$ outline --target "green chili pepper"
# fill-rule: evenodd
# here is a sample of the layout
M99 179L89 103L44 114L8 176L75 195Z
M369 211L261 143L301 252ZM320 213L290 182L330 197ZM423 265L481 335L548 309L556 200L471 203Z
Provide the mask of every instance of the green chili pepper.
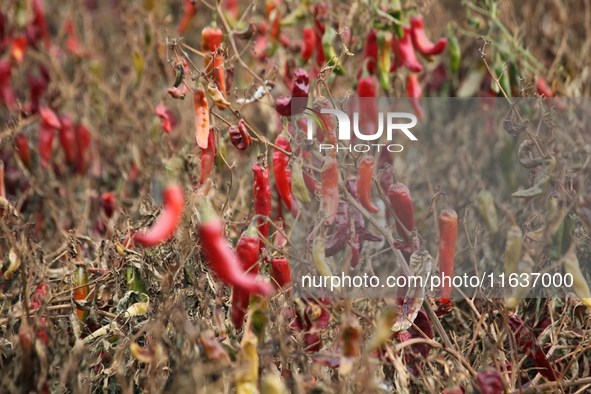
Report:
M513 225L508 232L507 237L504 259L504 264L505 274L508 276L512 274L517 272L519 262L522 250L523 242L523 233L519 226Z
M552 155L546 155L543 160L541 172L536 179L534 184L535 185L528 189L513 193L512 196L518 198L527 198L536 197L540 195L545 191L549 184L551 179L552 174L556 166L556 158Z
M576 245L573 241L564 257L563 262L565 272L572 275L573 282L572 289L585 305L591 308L591 292L580 267L579 261L576 254Z
M450 35L448 38L449 51L450 69L451 73L454 74L458 72L460 67L461 59L461 51L460 47L459 42L456 36Z
M303 160L300 156L293 161L292 166L292 182L291 189L292 187L292 192L297 199L298 200L303 203L310 203L311 201L305 182L302 168L303 164Z
M331 67L336 66L334 72L338 75L343 75L345 74L344 70L338 63L339 58L336 53L333 44L336 40L337 36L336 30L331 26L327 25L324 34L322 38L322 46L325 58L328 62L328 66Z
M403 38L404 32L402 22L403 15L400 0L391 0L386 8L386 12L393 18L401 23L393 23L393 30L399 38Z
M562 241L561 249L562 255L566 253L571 244L573 239L574 225L574 221L573 216L570 214L565 217L564 222L563 234Z
M477 196L477 203L479 211L481 215L485 221L489 229L492 234L496 234L498 231L498 217L494 200L492 193L488 191L483 189Z
M378 69L378 73L380 84L383 90L387 91L389 87L389 76L391 65L391 56L392 52L391 49L393 38L393 34L392 32L380 30L377 34L378 52L378 59L377 63Z

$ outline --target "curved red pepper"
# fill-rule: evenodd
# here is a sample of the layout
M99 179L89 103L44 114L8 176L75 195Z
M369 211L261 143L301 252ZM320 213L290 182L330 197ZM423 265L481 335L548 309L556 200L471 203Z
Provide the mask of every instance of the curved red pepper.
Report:
M162 119L161 124L162 129L167 133L170 133L174 125L174 118L172 113L166 106L162 105L155 106L155 111L156 115Z
M91 140L90 132L82 124L76 126L77 153L77 163L78 173L84 175L86 171L86 152L90 146Z
M447 44L447 38L444 37L440 39L435 43L431 42L426 35L424 28L424 21L423 16L414 16L410 18L412 40L415 47L422 54L427 56L441 54L439 53L443 52Z
M273 169L275 177L275 181L278 193L290 212L297 213L298 207L297 201L292 197L291 182L292 184L291 170L289 166L290 157L278 150L274 150L272 156ZM275 144L286 151L291 153L291 146L289 141L286 137L284 133L281 133L275 141Z
M374 76L363 76L358 82L357 90L359 97L359 126L362 131L366 133L371 134L377 130L379 115L378 111L377 90L377 82Z
M335 221L339 203L339 199L338 182L339 178L338 167L336 159L330 156L327 156L323 158L321 173L322 187L322 199L324 211L325 221L324 220L325 225L330 225Z
M191 21L196 13L197 9L197 2L194 0L185 0L184 9L184 13L182 18L179 23L178 30L179 34L182 35L186 32L189 26Z
M405 184L398 182L390 186L388 193L391 206L401 223L396 222L397 233L403 238L401 243L398 239L396 242L396 248L403 249L410 245L409 240L404 230L405 227L407 231L412 231L415 229L414 208L409 189Z
M373 181L374 158L370 155L364 155L359 165L357 185L357 189L359 200L362 206L369 211L375 213L379 211L378 207L371 202L371 189Z
M422 97L422 90L418 78L417 74L413 73L408 75L407 82L407 95L412 106L419 120L424 120L424 112L421 106L420 101Z
M230 140L235 147L240 150L244 150L248 148L252 143L252 138L245 126L245 122L242 118L237 125L230 126L229 131Z
M77 156L77 143L71 118L67 115L63 115L61 118L61 127L59 131L59 135L60 143L64 151L65 158L67 164L71 165L75 163Z
M303 28L303 44L301 49L300 56L303 62L307 63L314 53L315 48L316 44L316 34L312 26L307 26Z
M216 152L216 138L214 129L210 128L209 130L207 148L201 150L201 171L199 181L200 184L204 184L209 177L213 168Z
M255 275L259 273L259 267L257 263L259 258L259 246L260 242L256 225L251 223L245 232L241 236L236 246L236 253L240 261L242 270ZM250 294L239 288L234 288L232 294L232 320L234 325L238 330L242 327L249 304Z
M271 275L274 280L274 284L276 288L280 288L285 289L289 288L291 284L291 270L288 262L286 258L273 258L271 262Z
M458 226L458 217L456 212L452 209L447 208L441 211L438 220L439 232L440 234L439 247L440 276L453 276L454 268L454 262L456 241ZM442 304L442 311L451 307L451 303L450 298L452 290L450 284L443 280L443 284L441 287L441 297L438 301Z
M331 114L322 114L321 111L323 109L334 109L329 99L325 97L317 97L313 103L313 108L317 115L322 121L324 128L324 135L328 140L329 143L335 147L336 147L338 143L337 134L337 121L335 115ZM336 157L337 150L333 148L330 152L331 157Z
M254 175L254 204L255 214L270 217L272 212L272 195L268 175L268 168L263 168L260 163L257 162L253 164L252 168ZM263 219L259 219L259 231L264 239L267 237L269 229L269 223L265 223ZM261 248L263 244L261 240Z
M242 268L237 255L229 246L224 234L223 224L221 220L215 216L208 208L202 214L203 220L200 224L198 230L200 240L203 252L209 266L224 283L247 293L252 293L266 295L271 294L271 288L268 283L256 282L256 275L250 274L246 274Z
M308 97L310 85L310 81L308 73L303 69L297 69L294 73L294 80L291 92L291 97L282 97L275 100L275 108L278 113L283 116L289 116L298 114L303 112L307 102L306 98ZM293 100L293 98L298 98L300 99Z
M401 63L405 67L411 71L418 72L422 71L422 65L418 61L416 54L413 47L412 42L411 36L412 34L410 28L404 28L404 37L398 40L398 53L400 57Z
M165 242L173 235L181 221L184 205L184 194L182 186L178 185L169 185L163 189L163 209L161 214L154 224L145 232L139 232L133 235L133 241L141 246L151 247L156 246Z

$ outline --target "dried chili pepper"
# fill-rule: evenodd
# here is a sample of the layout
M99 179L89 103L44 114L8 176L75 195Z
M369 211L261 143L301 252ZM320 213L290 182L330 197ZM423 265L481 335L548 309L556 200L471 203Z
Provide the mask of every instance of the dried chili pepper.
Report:
M310 203L311 201L306 184L303 171L303 160L300 156L293 161L292 165L291 176L292 176L291 189L292 195L299 201L303 203Z
M132 235L133 241L141 246L150 247L159 245L167 241L175 232L181 222L184 206L184 192L182 186L174 184L166 186L163 190L163 209L161 214L153 225L146 232L139 232Z
M199 337L199 341L203 347L205 354L209 360L219 365L226 366L231 364L230 358L228 354L212 330L206 330L201 333Z
M323 158L321 171L322 187L322 200L325 218L325 225L331 225L336 218L339 202L339 197L338 184L339 178L338 167L336 159L329 156Z
M316 44L316 33L313 28L314 27L309 26L305 26L302 33L303 35L303 43L301 51L300 56L304 64L307 63L312 56L314 52Z
M512 194L512 197L521 198L530 198L538 196L544 192L548 186L550 182L553 173L556 166L556 158L552 155L548 155L543 158L541 171L537 177L536 177L534 185L531 188L519 191Z
M591 291L581 270L579 260L576 254L576 243L572 242L567 252L563 258L563 264L565 273L572 275L573 281L572 289L586 306L591 307Z
M364 219L362 213L353 206L349 206L349 215L353 218L356 235L358 236L360 241L381 242L384 240L381 236L373 234L365 227ZM346 188L356 200L359 200L357 193L357 179L350 179L345 182Z
M161 124L162 129L167 133L170 133L173 127L174 121L174 117L171 110L169 110L166 106L162 105L155 106L155 111L156 115L162 119Z
M410 28L404 28L404 37L398 40L398 53L400 56L402 65L408 69L413 72L418 72L422 71L422 65L418 61L416 54L413 47L411 38L412 34Z
M61 123L57 115L49 107L40 107L41 122L39 138L39 150L42 168L47 168L51 158L52 146L55 133L54 130L61 128Z
M245 122L242 118L237 125L230 126L229 130L230 140L235 147L240 150L244 150L248 148L252 143L252 138L246 128Z
M256 224L251 223L247 229L241 236L236 246L236 253L239 259L243 271L256 275L259 271L258 261L259 257L259 247L260 243ZM239 288L234 288L232 294L232 320L234 325L238 330L242 327L245 315L249 305L250 294Z
M390 201L390 204L399 220L396 223L396 227L398 234L402 237L402 241L396 240L396 248L403 249L410 245L410 239L406 233L415 230L414 208L410 192L408 188L405 184L399 182L395 180L397 182L390 186L388 193Z
M231 104L231 103L226 100L223 95L215 84L209 83L208 86L208 94L210 98L217 107L221 110L222 110L232 105Z
M209 131L209 105L206 98L204 89L202 86L198 86L193 90L194 108L196 139L198 147L202 149L208 149Z
M28 170L32 170L32 160L28 143L28 138L23 134L19 134L15 136L15 142L18 152L19 157L23 164Z
M361 160L359 166L357 184L357 195L362 206L369 211L376 214L380 209L371 202L371 189L373 181L374 158L370 155L364 155Z
M78 124L75 129L76 133L77 149L77 167L78 173L84 175L86 170L87 157L86 153L91 143L91 136L89 131L82 124Z
M291 269L289 263L286 258L273 258L271 261L271 275L274 281L275 287L285 289L289 288L291 284Z
M392 45L394 37L392 32L380 30L377 34L378 53L377 66L379 79L381 88L385 91L388 91L389 85L389 76L391 67L392 53Z
M357 319L353 315L349 315L344 319L342 331L343 351L343 357L358 357L361 353L363 342L363 334L361 328Z
M253 394L258 392L259 364L259 360L257 352L258 340L256 335L251 330L247 330L244 334L240 347L240 351L238 355L236 377L236 394Z
M253 188L254 194L254 204L255 214L270 217L272 212L272 195L268 175L268 168L264 167L259 163L257 162L253 164L252 168L254 175L254 184ZM267 237L269 230L269 223L264 223L264 219L259 219L259 231L263 239ZM261 241L261 247L263 244L262 239Z
M452 74L456 74L459 70L461 61L461 50L458 39L455 35L450 35L448 40L449 42L449 54L450 70Z
M356 232L352 237L349 238L348 243L351 248L351 251L350 266L354 268L355 267L359 264L360 259L361 247L361 241L359 236Z
M306 98L308 97L310 85L310 81L308 73L303 69L298 69L294 71L294 80L291 91L291 97L282 97L275 100L275 108L278 113L283 116L292 116L303 112L307 102Z
M77 156L77 144L76 137L73 126L71 118L67 115L62 115L60 119L61 123L61 127L59 130L59 137L60 143L64 151L66 162L67 164L71 165L75 163Z
M289 167L289 163L290 157L278 150L274 150L272 156L273 168L277 190L281 199L285 204L290 212L297 212L298 208L297 200L292 199L291 185L292 179L291 169ZM286 151L291 153L291 146L287 135L284 130L275 140L275 144Z
M214 129L210 127L208 138L207 148L201 150L201 169L199 181L201 185L205 183L209 177L213 168L214 163L216 155L216 138Z
M183 16L179 22L178 31L180 35L184 35L188 28L192 19L197 11L197 2L194 0L185 0L184 8L184 12Z
M205 65L204 73L209 76L211 75L216 82L218 87L221 92L227 92L226 85L225 69L223 68L224 56L218 53L216 53L221 45L223 40L223 32L221 28L213 26L208 26L203 29L201 38L202 50L206 55L204 59Z
M456 212L453 209L447 208L440 212L438 220L439 232L440 236L439 243L439 252L440 274L443 276L453 276L454 270L454 264L456 240L458 227L458 217ZM441 287L441 297L439 300L443 305L450 304L451 290L451 284L444 281Z
M89 287L83 285L87 285L88 281L88 272L86 267L82 264L76 266L74 276L74 301L85 301L89 293ZM76 313L78 317L81 322L85 322L89 314L87 310L76 309Z
M327 109L331 110L334 109L329 99L325 97L316 97L313 103L313 109L315 113L321 120L324 127L324 133L329 143L336 147L338 143L337 134L337 120L334 114L326 113L322 114L322 109ZM336 157L337 150L333 148L330 152L331 157Z
M504 257L504 269L507 276L517 272L517 270L522 251L523 239L523 233L520 227L514 224L510 229L507 235L506 247Z
M433 340L434 334L432 324L426 312L423 308L420 308L417 313L413 323L409 328L407 332L400 332L397 336L398 341L403 342L418 338L422 339L426 337ZM410 345L411 352L404 356L408 371L414 376L418 376L423 364L423 360L428 357L430 350L430 345L423 343L412 345Z
M477 196L477 204L480 214L485 221L489 230L492 234L496 234L498 231L498 217L493 195L487 190L483 189Z
M424 28L424 20L423 16L414 16L410 18L412 40L415 48L422 54L427 56L440 54L445 48L447 44L447 38L444 37L440 39L435 43L431 42L426 35Z
M336 41L337 37L337 32L332 26L328 25L329 26L325 26L325 30L322 37L322 47L324 55L325 60L328 62L326 66L329 67L334 67L335 74L340 75L345 75L344 69L339 63L339 56L337 55L333 45Z
M242 268L237 255L229 246L224 234L222 221L216 217L211 208L204 205L202 212L202 221L199 225L198 231L203 252L209 266L224 283L247 293L252 293L264 295L270 294L271 290L270 286L266 283L258 282L255 275L251 274L246 274Z
M518 155L519 163L524 167L530 169L538 166L542 164L543 160L541 157L537 157L533 158L531 157L533 149L535 145L533 141L525 139L520 145L518 151Z
M342 202L339 204L336 216L334 232L326 242L325 251L326 258L335 255L344 249L350 238L350 225L348 205Z
M421 106L420 102L423 95L422 93L422 89L418 80L418 75L414 73L408 74L406 87L407 89L407 95L412 106L419 120L424 120L424 112Z

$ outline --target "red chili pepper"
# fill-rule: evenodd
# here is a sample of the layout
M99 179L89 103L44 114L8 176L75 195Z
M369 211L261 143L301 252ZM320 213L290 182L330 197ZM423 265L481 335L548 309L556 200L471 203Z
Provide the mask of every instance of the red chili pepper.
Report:
M279 8L277 7L278 3L274 0L268 0L265 2L266 14L266 18L270 27L268 31L270 38L276 41L280 39L281 27L281 14Z
M240 261L242 270L255 275L259 273L259 267L257 263L259 258L259 248L260 242L256 225L251 223L245 232L241 236L236 246L236 253ZM234 325L238 330L242 327L245 315L249 305L250 294L239 288L234 288L232 294L232 320Z
M215 161L216 149L216 138L214 129L210 127L208 138L207 148L201 150L201 169L199 181L200 185L204 184L209 177L211 173Z
M413 324L408 331L403 331L398 334L398 339L400 343L411 339L428 337L426 338L433 339L434 335L433 329L429 317L422 307L417 314ZM412 345L410 345L410 352L405 355L405 362L410 373L417 377L423 364L423 360L427 358L430 351L430 345L423 343Z
M504 390L502 381L502 377L499 371L492 369L480 371L477 374L477 380L482 394L500 394L504 393Z
M361 130L367 133L372 133L377 130L379 115L378 111L377 92L377 82L375 77L367 75L359 79L357 89L359 97L359 125Z
M374 158L370 155L364 155L359 165L357 186L357 190L360 202L363 207L369 211L376 214L380 209L371 202L371 189L373 181Z
M33 25L37 28L44 40L46 47L49 48L50 46L50 36L48 26L45 19L43 1L41 0L33 0L33 4L32 2L34 16Z
M100 205L105 214L107 218L111 218L113 216L115 208L115 197L113 193L109 192L106 192L101 195L100 201Z
M365 226L364 218L360 211L353 207L354 206L349 206L349 212L354 221L356 235L358 235L360 241L380 242L384 240L382 237L371 233ZM350 179L345 182L346 188L353 197L359 202L359 198L357 192L357 179Z
M422 90L418 78L417 74L413 73L408 75L407 82L407 95L412 106L419 120L424 120L424 112L420 104L420 101L422 97Z
M230 126L229 131L230 139L232 143L236 148L240 150L244 150L248 148L252 143L252 138L249 133L246 127L245 122L242 118L237 125Z
M163 191L163 209L161 214L154 224L145 232L139 232L133 235L133 241L141 246L151 247L159 245L167 241L174 234L180 223L182 217L184 206L184 194L182 186L178 185L167 185Z
M184 35L187 30L189 26L191 21L196 13L197 9L197 1L193 0L185 0L184 9L184 13L182 18L179 23L178 29L179 35Z
M67 115L62 115L60 121L61 119L61 126L59 134L60 143L64 151L65 158L68 165L71 165L75 163L77 156L77 143L71 118Z
M439 252L440 276L453 276L454 268L454 262L456 241L458 226L458 217L456 212L452 209L446 208L439 214L438 222L440 238L439 243ZM444 313L451 308L451 302L450 298L452 290L450 284L444 281L441 287L441 297L438 301L443 305L437 313Z
M202 50L206 56L204 59L205 65L205 74L209 76L210 74L216 82L219 90L223 93L227 91L226 84L225 68L223 68L224 60L224 56L220 54L212 55L220 46L223 40L223 33L222 29L218 27L209 26L202 29Z
M268 168L263 168L261 164L257 162L255 162L252 167L254 175L254 204L255 214L270 217L272 212L272 195L268 175ZM265 223L263 219L259 219L259 231L261 234L262 238L266 238L269 230L269 223ZM261 240L261 248L263 244Z
M271 261L271 275L274 280L274 284L276 288L288 289L291 285L291 271L289 263L286 258L273 258Z
M196 136L197 145L202 149L207 149L209 136L209 105L207 101L204 87L200 86L193 90L194 109Z
M289 166L290 157L278 150L274 150L272 156L273 169L275 178L276 187L280 197L292 214L297 213L298 209L298 202L292 197L292 193L291 182L292 184L291 170ZM291 146L286 134L282 132L275 141L276 145L288 152L291 152Z
M324 128L324 134L330 144L336 147L338 143L337 134L337 122L336 117L332 114L322 114L321 111L323 109L334 109L330 101L325 97L317 97L313 103L313 108L316 114L322 121ZM333 149L329 152L332 157L336 157L337 149Z
M39 140L39 149L42 168L47 168L51 157L53 139L55 134L54 129L61 129L61 124L57 115L49 107L40 107L41 122Z
M199 226L198 232L203 252L209 266L225 284L241 290L247 293L252 293L266 295L271 294L271 288L268 283L256 282L256 275L244 273L236 254L229 246L224 234L222 221L212 212L210 208L204 208L202 215L202 221Z
M155 109L156 115L162 119L161 126L165 132L170 133L173 127L175 122L174 117L171 110L163 105L158 105Z
M26 37L14 37L11 45L10 52L10 56L18 66L22 63L27 45Z
M74 286L76 287L73 292L74 300L77 301L85 301L89 293L89 287L85 286L88 282L88 272L84 265L77 265L75 269L74 276ZM85 322L89 314L89 311L82 310L80 309L76 309L76 313L80 321Z
M398 240L396 241L398 249L403 249L409 246L409 239L405 232L404 228L409 231L413 231L415 229L414 208L409 189L404 183L396 182L395 184L391 185L388 191L391 207L401 223L396 222L396 228L398 233L402 238L402 243Z
M10 62L6 59L0 59L0 100L12 111L17 110L16 99L16 95L11 85L11 66Z
M45 93L48 87L48 80L43 76L32 76L28 75L27 78L29 84L30 98L30 102L27 109L31 114L37 113L39 109L39 104L41 96Z
M294 81L291 92L291 97L286 97L278 98L275 102L275 109L280 115L287 116L295 115L303 112L307 103L307 99L309 92L310 82L308 73L303 69L297 69L294 73ZM294 101L293 98L297 98Z
M28 138L23 134L18 134L15 138L15 143L18 150L18 154L20 159L28 170L32 170L32 161L30 152L28 144Z
M313 27L309 26L303 27L303 43L302 48L300 54L302 60L304 64L307 63L312 56L316 45L316 34Z
M325 225L330 225L335 221L339 203L339 199L338 182L339 178L338 167L336 159L330 156L327 156L323 158L321 173L322 187L322 199L324 211L325 221L324 220Z
M443 52L447 44L447 38L444 37L440 39L435 43L431 42L426 35L424 28L424 21L423 16L414 16L410 18L412 40L415 47L422 54L427 56L441 54L439 53Z
M402 65L411 71L416 72L422 71L422 65L418 61L417 57L412 44L411 36L412 34L410 28L404 28L404 37L398 40L398 53L400 56Z
M364 72L364 68L370 75L375 75L376 71L376 67L378 56L378 45L376 33L374 30L370 30L366 38L364 46L364 53L362 61L362 67L359 71L357 76L359 79ZM360 93L360 89L358 86L358 90ZM360 97L366 97L365 95Z
M90 132L82 124L78 124L76 127L77 153L77 166L79 174L84 175L86 171L86 152L90 146L91 140Z
M350 222L348 205L342 202L338 206L335 223L334 232L326 242L325 247L325 257L329 257L335 255L344 249L350 238Z
M553 94L554 95L552 90L544 79L538 76L536 84L537 93L541 95L543 95L547 97L553 97Z
M316 67L323 67L326 61L322 44L322 39L321 39L325 32L325 24L328 17L328 7L325 2L322 2L313 4L313 14L315 26L316 40L315 39L316 47Z
M47 283L43 282L37 286L34 292L31 296L31 299L29 303L29 310L33 311L41 308L43 301L49 297L50 288ZM47 345L47 339L45 329L40 329L37 335L41 338L45 345ZM44 327L46 323L46 316L42 315L39 320L39 324Z
M351 250L351 257L350 264L353 268L357 266L360 260L361 245L361 241L359 236L356 232L355 235L351 237L348 241L349 246L350 244Z

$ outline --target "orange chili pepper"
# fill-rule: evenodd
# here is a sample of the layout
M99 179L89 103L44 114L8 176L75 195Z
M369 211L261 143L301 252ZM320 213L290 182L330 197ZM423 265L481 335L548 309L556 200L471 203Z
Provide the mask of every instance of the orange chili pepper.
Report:
M204 87L200 86L193 90L195 125L197 146L202 149L208 149L209 125L209 105L207 101Z

